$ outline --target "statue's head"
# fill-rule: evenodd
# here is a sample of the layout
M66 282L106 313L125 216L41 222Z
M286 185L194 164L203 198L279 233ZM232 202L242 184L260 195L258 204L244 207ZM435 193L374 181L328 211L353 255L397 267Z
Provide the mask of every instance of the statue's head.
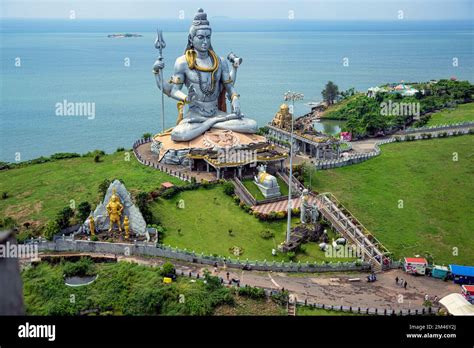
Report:
M280 113L285 115L289 113L289 108L287 104L282 104L280 107Z
M199 8L195 16L189 31L188 42L186 50L190 49L194 49L198 51L207 51L210 49L212 50L211 40L212 30L207 19L207 15L202 8Z

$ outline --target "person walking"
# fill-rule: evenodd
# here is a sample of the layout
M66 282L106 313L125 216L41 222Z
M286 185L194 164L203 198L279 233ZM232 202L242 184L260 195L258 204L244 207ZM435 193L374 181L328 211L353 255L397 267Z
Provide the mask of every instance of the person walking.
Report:
M227 280L229 280L230 273L228 271L226 274Z
M398 285L399 277L398 279L398 275L395 279L397 285Z
M407 285L407 281L405 281L404 284L404 288L406 291Z

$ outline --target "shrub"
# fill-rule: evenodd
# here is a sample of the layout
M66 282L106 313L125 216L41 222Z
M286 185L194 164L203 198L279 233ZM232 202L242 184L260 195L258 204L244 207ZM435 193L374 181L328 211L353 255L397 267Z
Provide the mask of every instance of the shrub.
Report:
M231 196L233 195L235 190L234 189L234 184L233 186L232 182L225 182L224 187L224 193L227 195Z
M74 212L70 207L66 207L62 209L57 215L56 221L60 229L65 228L69 226L69 220L74 216Z
M143 139L148 139L152 137L152 134L148 132L146 134L145 132L142 136Z
M28 239L30 239L34 237L33 232L30 230L24 230L18 233L17 232L16 238L17 242L21 244L25 242Z
M92 259L88 257L81 257L80 261L74 262L67 262L63 264L63 272L66 277L71 277L75 276L82 277L87 276L91 276L95 274L95 265Z
M286 253L288 254L286 254L289 260L294 261L296 257L296 253L292 251L288 252Z
M2 191L2 199L7 199L8 197L8 192L4 191L3 193Z
M238 288L237 292L239 296L250 297L248 298L257 299L261 299L265 298L265 290L257 287L245 286L246 287L242 287Z
M175 275L177 273L173 264L169 262L165 262L160 269L160 275L164 277L165 276L171 275Z
M96 154L94 157L94 162L96 163L100 162L100 158L101 158L99 154Z
M56 153L52 155L51 154L51 159L59 160L60 159L74 158L81 157L81 155L77 153Z
M287 304L289 300L289 294L287 290L283 291L280 291L276 293L273 293L271 296L272 301L273 301L278 304L278 305L283 306Z
M54 235L60 232L60 227L57 221L52 220L48 222L48 223L45 227L43 234L46 239L48 240L52 240Z
M90 214L92 208L89 202L85 201L86 202L81 202L78 206L78 211L77 215L79 220L82 222L86 220Z
M153 215L149 207L149 200L150 196L148 193L144 192L139 192L136 197L136 202L137 206L141 213L146 223L153 223Z
M102 195L100 196L104 197L107 191L107 190L111 183L110 180L106 179L104 179L100 185L99 183L98 192Z
M274 237L274 232L270 230L265 230L260 232L260 236L264 239L270 239Z
M11 229L9 228L14 228L17 226L17 222L12 218L10 217L6 217L2 219L0 219L0 228Z
M6 162L1 162L0 160L0 170L3 170L10 169L10 164Z
M124 147L120 147L116 149L116 152L121 152L125 151L125 148Z
M97 149L96 150L89 152L85 153L82 157L95 157L97 155L101 156L105 156L106 155L105 151Z

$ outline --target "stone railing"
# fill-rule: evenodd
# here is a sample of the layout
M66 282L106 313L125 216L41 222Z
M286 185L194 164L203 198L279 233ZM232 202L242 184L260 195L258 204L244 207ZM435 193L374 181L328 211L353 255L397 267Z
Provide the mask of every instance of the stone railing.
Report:
M315 262L311 263L266 261L253 261L228 258L203 254L162 245L155 246L153 243L136 242L132 244L101 242L74 240L70 238L63 238L52 242L44 241L38 244L38 251L53 251L62 252L71 251L88 253L100 253L131 256L132 255L140 255L160 257L184 261L186 262L213 265L217 262L220 266L224 264L228 267L241 269L245 266L249 267L253 270L262 271L314 273L315 272L366 271L370 270L370 263L358 261L352 262L319 263Z
M153 168L161 171L169 175L180 179L181 180L189 182L191 181L192 176L173 170L162 164L149 161L143 158L137 150L138 147L144 144L152 142L151 137L146 139L140 139L136 141L133 145L133 152L138 162L142 164Z
M370 308L357 306L331 305L323 304L319 303L311 302L307 300L303 301L297 301L296 304L300 306L306 306L320 309L336 311L355 314L368 315L395 316L420 315L436 315L439 311L440 308L436 307L428 307L408 309L401 309L397 310L384 308L385 309L375 308Z
M320 160L316 161L316 169L322 170L327 169L331 169L345 166L360 163L377 156L381 154L380 146L386 144L395 142L410 141L429 139L441 138L460 135L464 135L473 133L472 128L467 128L471 123L467 122L461 125L442 127L427 127L423 133L423 128L418 128L418 130L413 132L409 131L402 134L392 136L391 138L384 139L374 144L374 150L367 153L358 153L333 160ZM445 132L439 132L445 130Z
M342 158L330 160L316 160L316 168L320 170L325 169L331 169L346 166L348 165L360 163L377 156L380 155L381 151L379 146L384 144L391 143L396 140L392 138L388 138L390 139L385 139L375 143L373 151L366 153L358 153L342 157Z
M237 187L238 189L238 191L242 192L243 197L238 196L241 198L242 202L243 200L247 205L247 201L248 202L253 206L257 204L257 201L253 196L243 184L240 180L240 179L236 177L232 179L234 183Z
M422 127L416 128L412 127L408 128L404 131L398 132L401 134L417 133L422 132L430 132L444 130L454 129L461 128L474 127L474 121L466 121L468 122L463 122L452 124L437 125Z

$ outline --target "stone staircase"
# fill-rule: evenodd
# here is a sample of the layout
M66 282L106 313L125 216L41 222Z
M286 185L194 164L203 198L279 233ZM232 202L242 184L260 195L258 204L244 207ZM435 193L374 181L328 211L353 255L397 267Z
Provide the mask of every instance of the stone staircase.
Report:
M330 222L333 228L358 247L361 252L361 258L370 263L374 272L379 272L383 270L383 258L391 253L341 204L337 200L331 193L324 193L317 196L319 210L326 220Z

